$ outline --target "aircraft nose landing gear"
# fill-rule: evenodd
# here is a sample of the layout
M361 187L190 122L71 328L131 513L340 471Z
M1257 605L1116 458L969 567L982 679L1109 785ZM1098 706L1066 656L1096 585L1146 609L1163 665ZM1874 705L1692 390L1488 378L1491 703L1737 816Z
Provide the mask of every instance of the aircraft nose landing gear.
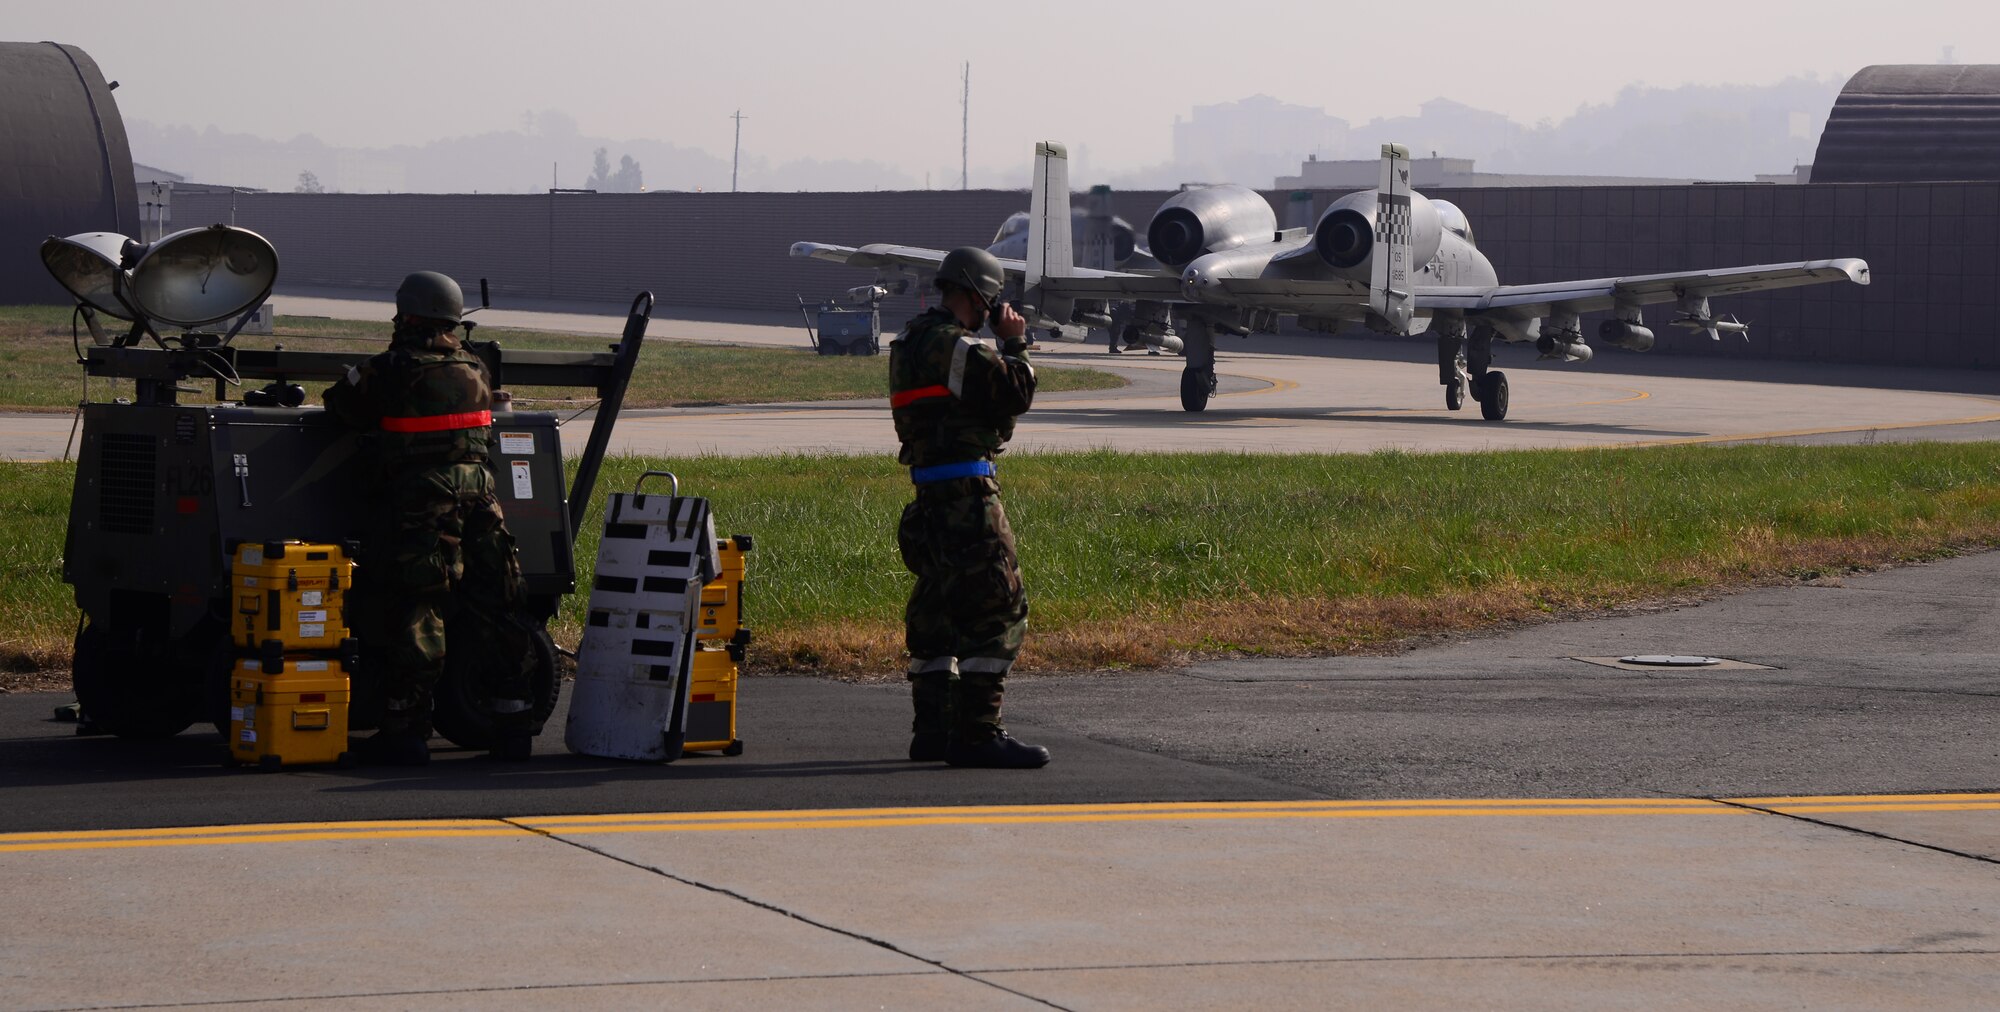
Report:
M1202 412L1217 386L1217 378L1214 369L1189 366L1184 369L1181 381L1181 401L1185 411L1192 412Z

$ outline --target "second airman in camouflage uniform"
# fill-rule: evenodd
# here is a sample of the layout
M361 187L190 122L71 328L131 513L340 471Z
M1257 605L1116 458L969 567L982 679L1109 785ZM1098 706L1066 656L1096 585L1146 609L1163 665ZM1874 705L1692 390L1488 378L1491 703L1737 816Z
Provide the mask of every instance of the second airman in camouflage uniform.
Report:
M364 570L377 616L362 633L366 662L379 667L388 704L379 732L363 751L364 758L413 765L427 760L434 689L445 670L448 626L454 653L469 652L457 662L481 676L496 735L496 754L525 759L532 745L530 690L531 634L516 616L523 594L520 564L489 471L492 391L484 363L462 347L455 328L462 311L462 294L454 281L440 274L421 272L407 278L398 293L396 328L390 348L356 367L324 394L329 412L367 434L381 515L369 519Z
M1024 340L1025 322L1011 307L997 302L1005 279L998 260L984 250L966 246L945 256L937 280L943 305L914 318L890 347L891 406L901 447L899 461L910 467L916 493L898 525L898 542L905 564L918 577L906 608L906 641L915 717L909 758L962 766L1032 768L1048 763L1048 750L1012 739L1000 721L1004 681L1024 641L1028 612L1014 538L1000 500L994 461L1014 431L1015 418L1030 408L1037 383ZM976 335L990 321L999 348Z

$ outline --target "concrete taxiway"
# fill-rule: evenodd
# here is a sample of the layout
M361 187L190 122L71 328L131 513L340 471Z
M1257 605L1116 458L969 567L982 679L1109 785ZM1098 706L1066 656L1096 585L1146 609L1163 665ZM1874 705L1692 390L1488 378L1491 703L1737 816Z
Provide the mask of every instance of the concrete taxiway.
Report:
M1511 378L1511 416L1501 424L1482 420L1474 403L1459 412L1446 411L1426 344L1259 334L1221 344L1219 393L1199 415L1183 412L1179 399L1180 358L1132 353L1113 357L1094 345L1046 343L1037 362L1111 369L1131 381L1123 390L1043 395L1018 427L1013 452L1098 449L1253 452L1477 451L1757 441L1858 442L2000 438L2000 384L1962 373L1736 360L1665 360L1610 351L1585 367L1539 362L1531 348L1502 347L1495 364ZM779 452L894 453L884 398L864 401L626 412L611 445L614 452L681 457ZM647 332L663 344L648 354L670 354L672 339L803 347L805 330L771 314L725 314L712 319L657 317ZM0 460L43 460L61 458L73 435L68 414L0 416ZM481 317L486 328L525 328L613 336L623 327L623 315L599 311L487 310ZM280 313L351 319L384 319L393 309L375 300L281 295L274 299ZM565 444L582 447L590 422L588 415L566 425Z
M566 757L550 735L531 764L501 765L448 750L427 769L229 772L213 767L214 734L149 744L76 737L46 717L54 695L0 697L0 903L0 1008L62 1008L214 1003L362 1007L609 1007L686 1001L723 1007L1218 1008L1679 1005L1982 1008L2000 981L2000 602L2000 553L1815 584L1758 590L1691 606L1532 627L1378 658L1213 662L1170 673L1018 679L1009 701L1016 732L1054 747L1057 762L1036 773L962 771L901 761L906 704L899 686L758 678L743 686L745 755L646 767ZM1683 670L1617 665L1619 656L1713 654L1731 663Z

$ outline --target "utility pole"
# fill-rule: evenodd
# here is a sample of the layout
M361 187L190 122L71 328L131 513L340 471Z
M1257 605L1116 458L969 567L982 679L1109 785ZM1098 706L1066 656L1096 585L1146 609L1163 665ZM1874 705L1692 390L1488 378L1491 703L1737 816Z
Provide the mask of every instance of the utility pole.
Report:
M735 142L732 163L732 180L731 193L737 192L738 167L740 166L740 149L741 121L746 118L738 108L731 118L735 121Z
M961 190L967 189L969 157L969 61L963 65L962 82L962 149Z

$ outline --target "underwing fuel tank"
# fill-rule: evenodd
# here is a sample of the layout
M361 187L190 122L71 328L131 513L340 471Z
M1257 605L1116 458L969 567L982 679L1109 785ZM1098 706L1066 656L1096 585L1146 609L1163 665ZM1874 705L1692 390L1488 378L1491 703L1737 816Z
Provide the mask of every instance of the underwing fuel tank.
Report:
M1598 335L1601 342L1635 352L1649 352L1656 344L1655 335L1651 329L1638 324L1616 319L1609 319L1600 324Z

